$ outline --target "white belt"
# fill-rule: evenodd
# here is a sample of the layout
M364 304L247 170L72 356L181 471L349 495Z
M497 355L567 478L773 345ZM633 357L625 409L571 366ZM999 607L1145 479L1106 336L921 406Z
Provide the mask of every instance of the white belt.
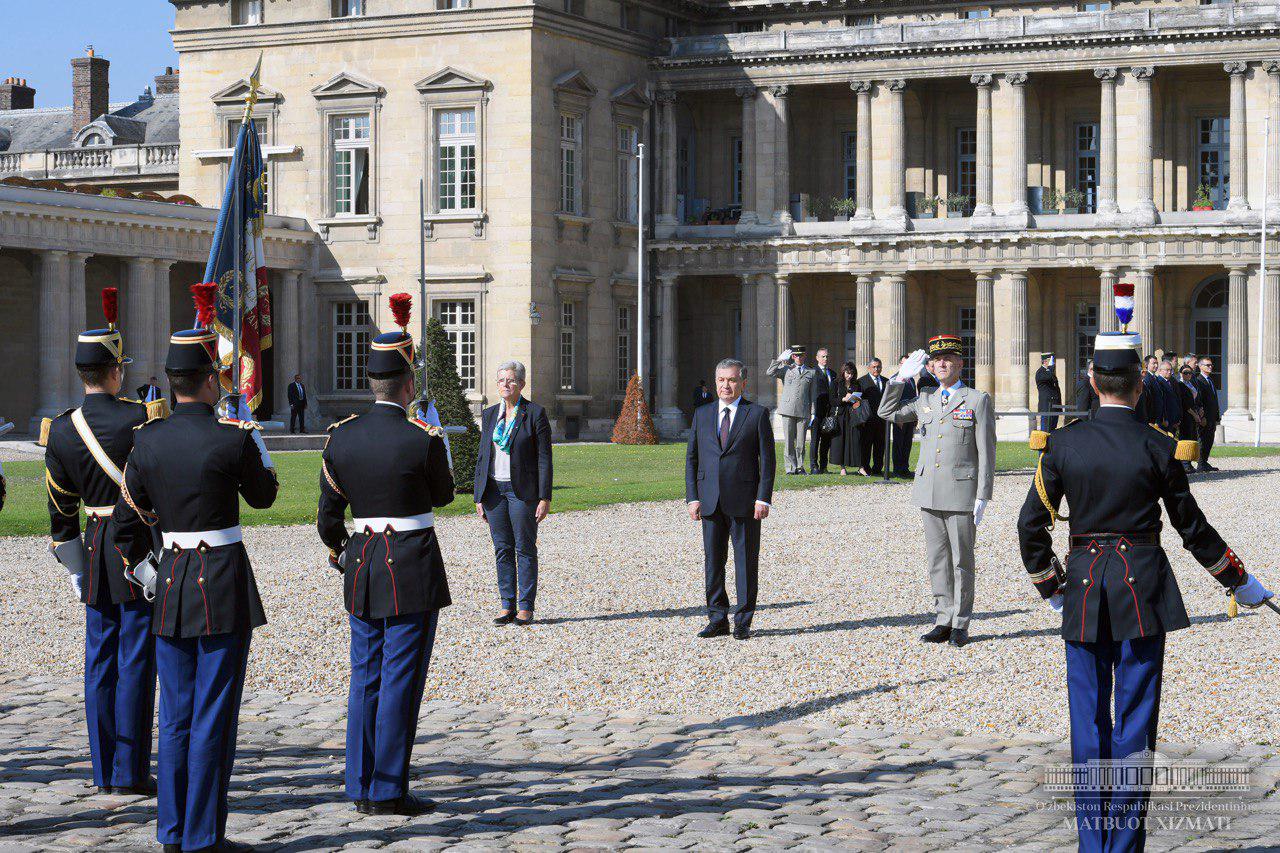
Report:
M179 548L184 550L197 548L203 544L208 547L219 547L242 542L241 526L236 526L220 530L186 532L162 533L163 549Z
M108 518L113 514L114 506L97 507L85 506L84 510L87 516L91 517Z
M356 532L368 530L376 532L383 532L389 530L393 532L403 532L419 530L435 526L433 512L426 512L415 516L399 518L395 517L384 517L352 518Z

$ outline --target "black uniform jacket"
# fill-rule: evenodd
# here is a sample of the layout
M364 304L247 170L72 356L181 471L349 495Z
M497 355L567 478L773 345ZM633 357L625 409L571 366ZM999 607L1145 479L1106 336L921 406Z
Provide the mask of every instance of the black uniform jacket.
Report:
M410 420L399 406L374 404L367 413L331 426L323 457L317 525L321 539L330 550L331 562L345 550L344 595L347 612L366 619L379 619L445 607L451 602L443 561L433 526L412 531L358 529L349 535L343 522L349 504L354 518L402 518L420 515L453 502L455 487L442 435L417 420Z
M97 462L75 428L69 410L54 419L51 425L46 452L46 485L52 542L65 543L81 535L80 504L91 507L114 507L121 489ZM87 604L123 603L141 599L141 590L125 578L123 557L117 541L117 527L109 513L104 517L89 517L83 533L88 559L86 576L81 578L81 601ZM133 447L136 428L147 420L145 406L137 402L118 399L106 393L90 393L81 406L87 425L117 469L123 469Z
M1043 597L1063 591L1063 636L1067 641L1096 642L1104 577L1112 638L1117 641L1152 636L1189 626L1189 622L1172 568L1157 538L1162 527L1160 500L1187 550L1224 586L1234 587L1245 581L1244 567L1207 520L1191 494L1186 474L1174 457L1176 440L1151 429L1130 408L1101 407L1093 420L1076 422L1052 433L1041 461L1045 494L1055 508L1066 496L1072 544L1064 573L1052 550L1049 513L1033 484L1017 522L1023 562Z
M252 508L268 508L274 503L279 488L274 471L265 466L250 431L233 421L220 421L209 404L190 402L177 404L168 420L153 420L135 432L134 449L125 471L125 484L113 517L120 526L121 548L131 564L144 558L151 545L147 527L170 533L222 530L240 524L240 495ZM267 622L248 556L242 542L214 547L166 548L160 554L156 598L153 604L153 633L168 638L247 632Z
M1035 378L1038 394L1038 411L1049 411L1062 404L1061 388L1055 371L1051 368L1042 366L1037 370Z

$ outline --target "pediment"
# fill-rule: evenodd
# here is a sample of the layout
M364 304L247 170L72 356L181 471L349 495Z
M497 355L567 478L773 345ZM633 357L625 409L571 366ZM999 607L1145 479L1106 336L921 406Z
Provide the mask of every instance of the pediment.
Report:
M374 82L349 72L343 72L336 75L323 84L312 89L311 94L318 99L348 97L379 97L385 94L385 88Z
M242 79L212 94L210 100L219 105L243 105L248 97L250 89L249 79ZM258 89L258 102L278 102L283 98L278 91L260 85Z
M485 79L453 67L446 67L414 83L415 88L421 93L461 91L470 90L488 90L492 88L492 83Z
M640 110L647 109L652 103L651 99L646 96L640 85L634 83L630 83L620 87L612 92L609 100L617 107L627 108L628 107Z
M597 91L596 87L590 83L585 74L578 68L559 75L553 82L552 88L559 93L578 95L589 98L595 95Z

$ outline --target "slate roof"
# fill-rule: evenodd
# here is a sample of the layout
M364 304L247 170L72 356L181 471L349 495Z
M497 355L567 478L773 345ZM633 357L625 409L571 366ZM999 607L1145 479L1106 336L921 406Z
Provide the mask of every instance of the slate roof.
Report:
M125 144L177 144L179 140L178 97L177 93L141 98L133 102L111 104L105 120L116 133L119 141ZM0 149L10 152L29 151L72 147L76 128L72 127L72 108L68 107L15 110L0 110ZM7 132L8 146L3 144Z

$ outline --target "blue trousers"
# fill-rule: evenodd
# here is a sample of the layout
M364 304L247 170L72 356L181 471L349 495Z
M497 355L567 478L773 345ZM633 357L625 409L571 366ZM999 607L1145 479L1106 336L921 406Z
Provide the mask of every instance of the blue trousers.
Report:
M423 612L380 619L365 619L350 614L351 638L350 651L351 675L348 710L346 762L346 795L353 800L388 801L407 794L409 766L438 618L438 608Z
M1111 640L1109 621L1105 612L1107 598L1104 584L1097 643L1066 642L1066 656L1073 765L1083 765L1092 760L1121 760L1144 750L1155 750L1165 643L1165 635L1121 641ZM1142 786L1099 787L1098 780L1085 777L1078 779L1075 792L1075 817L1081 853L1141 851L1145 843L1149 788ZM1115 715L1113 724L1112 707L1113 691Z
M734 554L735 584L738 606L734 613L734 622L737 627L749 628L756 608L758 589L758 569L761 527L761 522L751 517L730 517L718 509L714 514L702 516L702 528L704 547L704 576L708 618L711 624L727 621L730 604L725 583L725 572L730 541L732 541Z
M84 689L88 733L94 780L96 786L134 787L144 784L149 777L151 757L156 683L155 643L151 634L151 605L140 599L133 602L86 605Z
M227 816L227 793L233 766L239 714L251 635L247 632L184 638L156 637L161 701L158 776L157 840L162 844L180 844L185 851L214 845L224 839Z
M498 586L501 605L504 609L533 610L537 591L538 572L536 502L527 502L516 496L510 482L499 482L491 478L483 495L482 505L485 509L496 554Z

